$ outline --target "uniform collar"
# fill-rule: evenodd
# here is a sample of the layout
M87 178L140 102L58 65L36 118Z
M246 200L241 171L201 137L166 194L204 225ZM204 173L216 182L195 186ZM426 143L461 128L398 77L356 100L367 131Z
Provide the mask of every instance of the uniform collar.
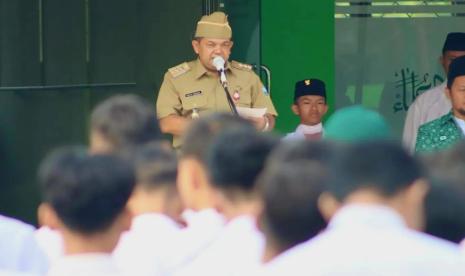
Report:
M106 253L89 253L85 254L80 254L70 255L64 256L56 261L51 267L49 273L46 275L67 275L69 273L78 271L80 275L87 272L86 276L87 275L100 275L99 273L107 275L117 275L118 273L116 266L114 263L111 255Z
M235 71L232 70L231 63L230 61L227 61L226 66L226 71L233 73Z
M182 214L182 218L186 221L188 226L196 225L196 224L201 227L203 222L208 221L213 221L217 222L222 225L224 225L225 221L224 217L217 211L216 210L212 208L207 208L209 209L204 209L197 211L190 209L185 210Z
M200 61L201 60L197 59L194 64L194 76L197 80L199 78L208 72L208 71L203 65Z
M174 220L167 216L163 214L159 213L146 213L135 216L132 221L131 229L142 229L142 230L148 226L149 225L155 226L156 227L162 225L170 227L174 229L180 228L179 227Z
M193 68L194 72L194 76L197 80L198 79L209 72L205 67L200 61L198 58L197 59L194 64ZM226 64L226 71L232 73L233 71L231 66L231 62L228 61Z
M441 119L441 125L447 124L451 122L455 124L454 117L452 111L451 109L451 111L442 117L441 117L440 121Z
M299 126L297 127L295 132L302 136L303 136L306 134L312 134L319 133L323 132L323 127L322 123L319 123L319 124L311 126L309 125L299 124Z
M329 228L367 226L383 228L389 227L402 228L406 227L405 221L403 219L397 212L387 206L371 204L348 204L338 211L330 221Z

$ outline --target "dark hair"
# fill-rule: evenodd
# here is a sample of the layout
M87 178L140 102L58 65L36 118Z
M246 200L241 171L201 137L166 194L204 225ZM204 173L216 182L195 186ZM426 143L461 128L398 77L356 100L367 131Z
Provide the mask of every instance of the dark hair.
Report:
M133 169L130 164L115 156L109 155L89 155L84 148L76 148L66 147L54 151L44 159L39 170L39 179L41 187L43 201L50 204L64 224L70 229L85 234L91 234L106 230L123 210L132 191L135 182Z
M225 130L231 129L246 128L254 131L253 125L245 119L225 113L215 113L199 119L193 122L186 132L183 138L183 144L181 150L181 157L193 157L206 165L208 151L215 137Z
M264 214L262 222L267 236L272 238L279 245L279 250L283 251L314 236L325 227L326 223L317 206L318 197L325 188L330 166L329 166L334 154L342 145L327 141L313 141L301 140L282 143L271 153L268 159L265 170L259 179L258 183L260 191L265 200Z
M294 162L307 161L314 160L323 163L326 167L330 162L336 149L341 148L345 145L326 140L322 141L296 140L298 141L287 141L284 143L282 143L277 147L273 151L269 158L268 162L270 163L270 166L274 164L278 166L290 162Z
M368 189L375 191L381 195L388 198L394 196L402 190L408 187L416 180L424 176L423 171L419 163L411 156L397 143L389 141L376 140L378 141L367 141L363 143L357 143L340 150L336 155L333 164L331 179L328 183L328 189L338 200L342 201L349 195L357 190Z
M446 181L434 180L428 193L425 199L425 232L431 235L456 243L460 243L465 238L465 218L462 211L465 210L465 194L464 187L460 188L456 185L452 185Z
M93 111L91 115L91 128L102 134L105 139L113 145L115 149L120 149L124 147L133 147L150 141L159 140L163 137L160 130L158 121L153 108L145 99L135 95L118 95L110 98L99 104Z
M430 234L453 242L458 243L465 237L465 218L462 213L465 208L465 142L461 141L450 149L429 155L422 156L424 162L427 168L432 185L425 199L425 207L426 219L425 232Z
M299 160L299 162L282 163L281 166L267 167L259 179L258 183L264 198L264 214L262 223L264 224L265 234L270 235L279 247L279 251L283 251L313 237L326 227L326 222L319 211L317 202L327 179L327 170L318 161L313 161Z
M443 55L448 51L464 51L465 49L465 33L459 32L452 32L448 34L446 38L442 49L442 53Z
M135 156L135 165L137 184L138 185L148 190L154 189L160 187L170 186L175 187L177 174L177 161L176 154L171 149L166 147L162 144L157 142L153 142L144 145L137 150Z
M234 189L232 190L252 191L255 186L255 180L264 167L266 159L273 148L278 142L277 138L249 129L234 129L223 132L215 139L209 152L207 166L210 173L210 178L213 185L224 190Z
M429 176L434 179L456 186L465 190L465 141L460 141L451 148L443 151L435 152L431 154L425 155L420 156L427 169Z

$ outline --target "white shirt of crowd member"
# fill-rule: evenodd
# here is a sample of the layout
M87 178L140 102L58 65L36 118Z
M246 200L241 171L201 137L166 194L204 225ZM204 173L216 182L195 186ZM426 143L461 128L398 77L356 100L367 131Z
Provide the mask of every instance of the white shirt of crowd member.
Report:
M209 244L223 226L223 219L211 209L195 212L191 211L185 212L184 217L187 227L181 227L178 222L182 207L176 185L177 167L176 154L159 143L145 145L141 148L139 156L135 163L137 179L136 187L128 203L131 212L135 215L130 230L123 235L113 254L119 267L128 275L171 275L177 268L190 261Z
M420 276L431 275L465 275L465 260L457 245L414 230L422 228L423 201L428 189L428 184L421 177L421 173L404 174L400 177L395 176L387 177L392 181L407 182L399 186L386 187L382 184L363 186L366 181L381 181L369 175L387 176L385 170L390 168L391 175L400 170L418 171L418 167L406 153L398 153L402 151L398 145L386 145L390 142L367 142L358 146L338 158L340 163L331 169L343 174L336 176L338 179L318 200L320 211L329 221L327 229L315 237L279 255L260 269L255 270L253 275L267 276L276 275L349 275L353 276L370 275L416 275ZM351 188L340 188L358 181L364 179ZM368 177L358 176L365 171L369 171ZM350 173L356 168L364 168L358 173ZM392 161L381 161L380 156ZM382 165L376 164L379 159Z
M418 128L422 125L446 114L451 110L451 103L448 97L446 96L445 91L447 80L440 85L426 91L422 94L418 96L408 109L404 125L403 136L403 143L412 153L415 149ZM443 52L439 60L446 75L448 74L449 66L452 61L456 58L465 55L465 33L449 33L443 47Z
M48 268L48 262L45 253L41 250L34 237L34 227L18 220L0 215L0 275L5 272L5 275L17 275L15 273L27 273L39 275L45 273Z

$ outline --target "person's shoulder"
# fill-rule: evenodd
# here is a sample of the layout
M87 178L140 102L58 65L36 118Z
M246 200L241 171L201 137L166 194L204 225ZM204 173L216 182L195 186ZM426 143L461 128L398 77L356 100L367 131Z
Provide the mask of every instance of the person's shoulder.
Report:
M326 253L331 251L327 245L325 232L323 232L311 239L301 243L283 252L262 267L265 275L284 275L284 272L293 272L286 274L301 275L311 274L309 270L315 269L319 266L316 262L314 266L308 267L306 260L313 260L320 261L325 258Z
M38 276L42 274L35 274L26 272L22 272L10 270L5 270L1 269L0 272L0 276Z
M413 105L424 104L424 103L435 102L437 98L441 97L444 92L445 87L445 83L442 84L434 87L427 90L418 96L417 97L413 103Z
M432 129L437 128L443 125L443 123L447 121L451 118L451 114L449 113L446 114L436 119L426 123L420 126L419 130L424 131L428 131Z
M282 138L283 141L294 141L303 139L303 137L299 137L299 135L295 132L292 132L285 134Z
M439 118L421 125L418 129L418 133L419 137L421 135L425 136L425 134L429 136L432 132L432 129L434 129L438 128L439 124Z
M17 233L15 234L21 233L33 234L35 228L33 226L16 219L0 215L0 230L5 231L9 231Z
M190 62L184 62L168 69L166 75L173 79L175 79L179 78L179 77L187 74L187 73L192 71L193 66L193 62L192 61Z
M231 67L235 69L237 69L241 71L248 72L253 72L253 66L249 64L238 62L239 61L232 60L231 63Z
M407 232L405 237L411 241L411 246L426 256L433 257L437 260L446 259L452 263L454 260L461 260L461 262L464 266L463 267L465 270L465 259L458 245L448 241L420 232L410 230Z
M254 83L258 84L260 80L259 76L255 73L253 66L249 64L243 63L236 61L232 60L230 65L231 71L238 76L238 78L247 83ZM268 91L263 91L266 92Z

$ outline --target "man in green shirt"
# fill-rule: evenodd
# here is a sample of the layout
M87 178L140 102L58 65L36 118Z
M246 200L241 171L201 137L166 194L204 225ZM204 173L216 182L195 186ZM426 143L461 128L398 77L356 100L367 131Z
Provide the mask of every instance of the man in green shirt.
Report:
M446 149L457 143L459 140L463 139L465 131L465 56L456 59L450 64L447 81L446 94L451 101L452 107L451 111L447 114L437 119L423 125L419 127L415 150L418 152L431 152Z

